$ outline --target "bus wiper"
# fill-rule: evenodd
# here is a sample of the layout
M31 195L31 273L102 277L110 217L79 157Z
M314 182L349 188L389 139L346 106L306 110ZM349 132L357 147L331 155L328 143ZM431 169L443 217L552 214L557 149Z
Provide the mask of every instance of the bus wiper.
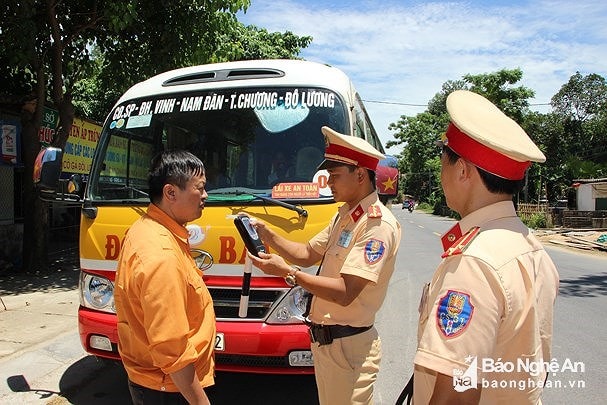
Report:
M297 212L299 216L305 217L309 216L307 210L300 205L296 205L288 203L276 199L245 191L238 190L234 191L228 192L222 194L243 195L247 195L275 205L283 207L293 211Z

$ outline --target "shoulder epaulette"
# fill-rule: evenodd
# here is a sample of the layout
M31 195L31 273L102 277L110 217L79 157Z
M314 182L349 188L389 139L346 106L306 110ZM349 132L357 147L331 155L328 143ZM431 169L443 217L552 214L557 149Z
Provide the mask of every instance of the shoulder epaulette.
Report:
M381 209L379 205L376 205L374 204L369 206L367 212L367 216L370 218L381 218L382 216Z
M479 233L480 231L480 227L473 227L449 248L440 256L444 258L451 256L462 254Z

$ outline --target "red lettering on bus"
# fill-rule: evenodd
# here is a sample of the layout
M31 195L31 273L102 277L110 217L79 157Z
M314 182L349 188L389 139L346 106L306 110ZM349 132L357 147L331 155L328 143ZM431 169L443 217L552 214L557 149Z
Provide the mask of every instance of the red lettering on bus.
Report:
M235 262L236 258L236 252L234 248L236 243L234 237L230 236L220 236L220 254L219 263L231 263Z
M106 254L105 259L110 260L114 260L118 258L120 251L120 238L116 235L106 235Z

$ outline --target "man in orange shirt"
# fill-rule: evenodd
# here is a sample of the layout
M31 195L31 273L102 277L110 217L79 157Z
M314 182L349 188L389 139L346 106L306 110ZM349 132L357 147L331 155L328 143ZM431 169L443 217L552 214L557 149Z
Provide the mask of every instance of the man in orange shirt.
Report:
M202 280L202 274L191 257L186 223L200 217L207 197L205 170L202 162L193 154L184 151L162 152L153 159L148 179L150 203L146 213L132 225L125 236L118 265L115 286L115 300L118 319L119 351L129 378L129 389L134 404L211 404L203 388L214 384L214 368L213 345L215 337L215 317L211 295Z

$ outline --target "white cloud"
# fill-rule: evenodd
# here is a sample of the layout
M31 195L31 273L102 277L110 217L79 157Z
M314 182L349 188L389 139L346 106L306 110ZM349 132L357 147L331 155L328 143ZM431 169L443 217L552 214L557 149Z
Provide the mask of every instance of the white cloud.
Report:
M488 1L420 2L352 0L347 2L327 2L320 0L254 0L246 14L240 16L241 21L274 31L291 31L300 36L309 35L313 37L313 43L301 53L304 58L334 65L350 76L363 99L424 105L439 91L443 82L460 79L464 74L490 73L505 68L521 68L524 74L522 84L535 90L536 96L532 103L546 103L575 72L607 74L607 4L603 0L570 2L563 0L492 2ZM387 124L397 121L401 115L414 115L423 111L423 107L367 103L367 108L383 142L392 139Z

